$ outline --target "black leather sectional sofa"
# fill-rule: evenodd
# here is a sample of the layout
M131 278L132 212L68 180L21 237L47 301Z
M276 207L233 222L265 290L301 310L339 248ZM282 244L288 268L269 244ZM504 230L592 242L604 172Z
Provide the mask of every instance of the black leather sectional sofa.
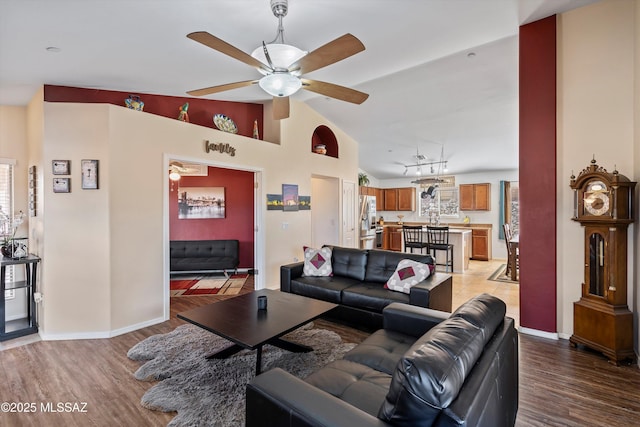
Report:
M452 314L394 302L384 309L384 328L377 331L345 355L302 380L277 367L258 376L247 385L246 406L246 427L276 426L281 427L320 426L349 427L378 426L427 427L431 426L510 427L514 426L518 407L518 338L513 319L505 317L505 303L491 295L483 294L465 303Z
M303 262L281 266L281 291L305 296L339 304L329 315L343 322L373 330L382 327L382 311L388 305L394 302L398 302L450 312L452 305L452 278L449 274L434 273L423 281L412 287L409 294L385 289L384 285L389 280L401 259L411 259L419 262L433 265L434 261L430 255L414 254L375 249L360 249L332 246L332 260L333 275L328 277L303 276Z
M193 273L223 271L224 272L237 270L239 263L239 240L174 240L170 242L170 273Z

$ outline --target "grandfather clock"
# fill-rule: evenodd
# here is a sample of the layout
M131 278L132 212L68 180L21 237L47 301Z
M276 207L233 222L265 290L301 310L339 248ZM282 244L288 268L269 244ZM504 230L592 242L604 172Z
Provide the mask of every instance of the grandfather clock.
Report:
M571 176L570 185L574 192L574 214L572 220L579 222L585 228L584 247L584 280L581 299L574 303L574 332L570 339L572 346L580 344L601 352L608 357L610 362L617 365L622 360L634 357L633 344L633 316L627 306L627 233L628 225L633 222L633 191L636 184L616 170L610 173L596 163L595 157L589 166L580 172L579 177Z

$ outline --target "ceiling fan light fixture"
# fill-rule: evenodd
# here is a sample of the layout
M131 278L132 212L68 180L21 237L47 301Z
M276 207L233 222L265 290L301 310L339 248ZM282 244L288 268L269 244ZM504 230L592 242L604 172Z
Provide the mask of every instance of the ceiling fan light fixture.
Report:
M287 70L289 66L303 57L308 53L292 45L275 43L271 43L266 45L271 61L275 70ZM263 46L258 46L251 54L252 57L260 61L264 64L269 64L269 62L265 55ZM257 70L266 75L270 72L261 68Z
M297 92L302 86L301 80L297 77L285 72L277 72L261 78L258 83L261 88L272 96L281 97L287 97Z
M178 181L181 179L181 175L178 172L174 171L170 171L169 175L169 179L172 181Z

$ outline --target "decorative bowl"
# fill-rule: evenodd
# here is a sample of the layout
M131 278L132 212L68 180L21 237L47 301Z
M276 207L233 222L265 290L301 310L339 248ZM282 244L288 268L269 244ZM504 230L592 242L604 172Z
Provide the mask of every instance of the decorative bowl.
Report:
M237 134L238 130L236 125L232 119L223 114L215 114L213 118L214 123L217 128L222 131L229 133Z

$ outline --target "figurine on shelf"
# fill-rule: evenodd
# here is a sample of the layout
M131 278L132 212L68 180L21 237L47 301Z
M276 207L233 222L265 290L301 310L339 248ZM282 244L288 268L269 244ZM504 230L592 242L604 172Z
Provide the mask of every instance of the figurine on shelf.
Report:
M189 104L190 103L186 102L179 109L179 113L178 120L181 121L185 122L189 122L189 118L188 113Z
M253 138L255 139L259 139L259 135L258 124L257 120L254 120L253 129Z
M143 111L144 106L144 102L141 100L139 96L131 95L126 99L125 100L125 104L129 109L133 109L139 111Z

